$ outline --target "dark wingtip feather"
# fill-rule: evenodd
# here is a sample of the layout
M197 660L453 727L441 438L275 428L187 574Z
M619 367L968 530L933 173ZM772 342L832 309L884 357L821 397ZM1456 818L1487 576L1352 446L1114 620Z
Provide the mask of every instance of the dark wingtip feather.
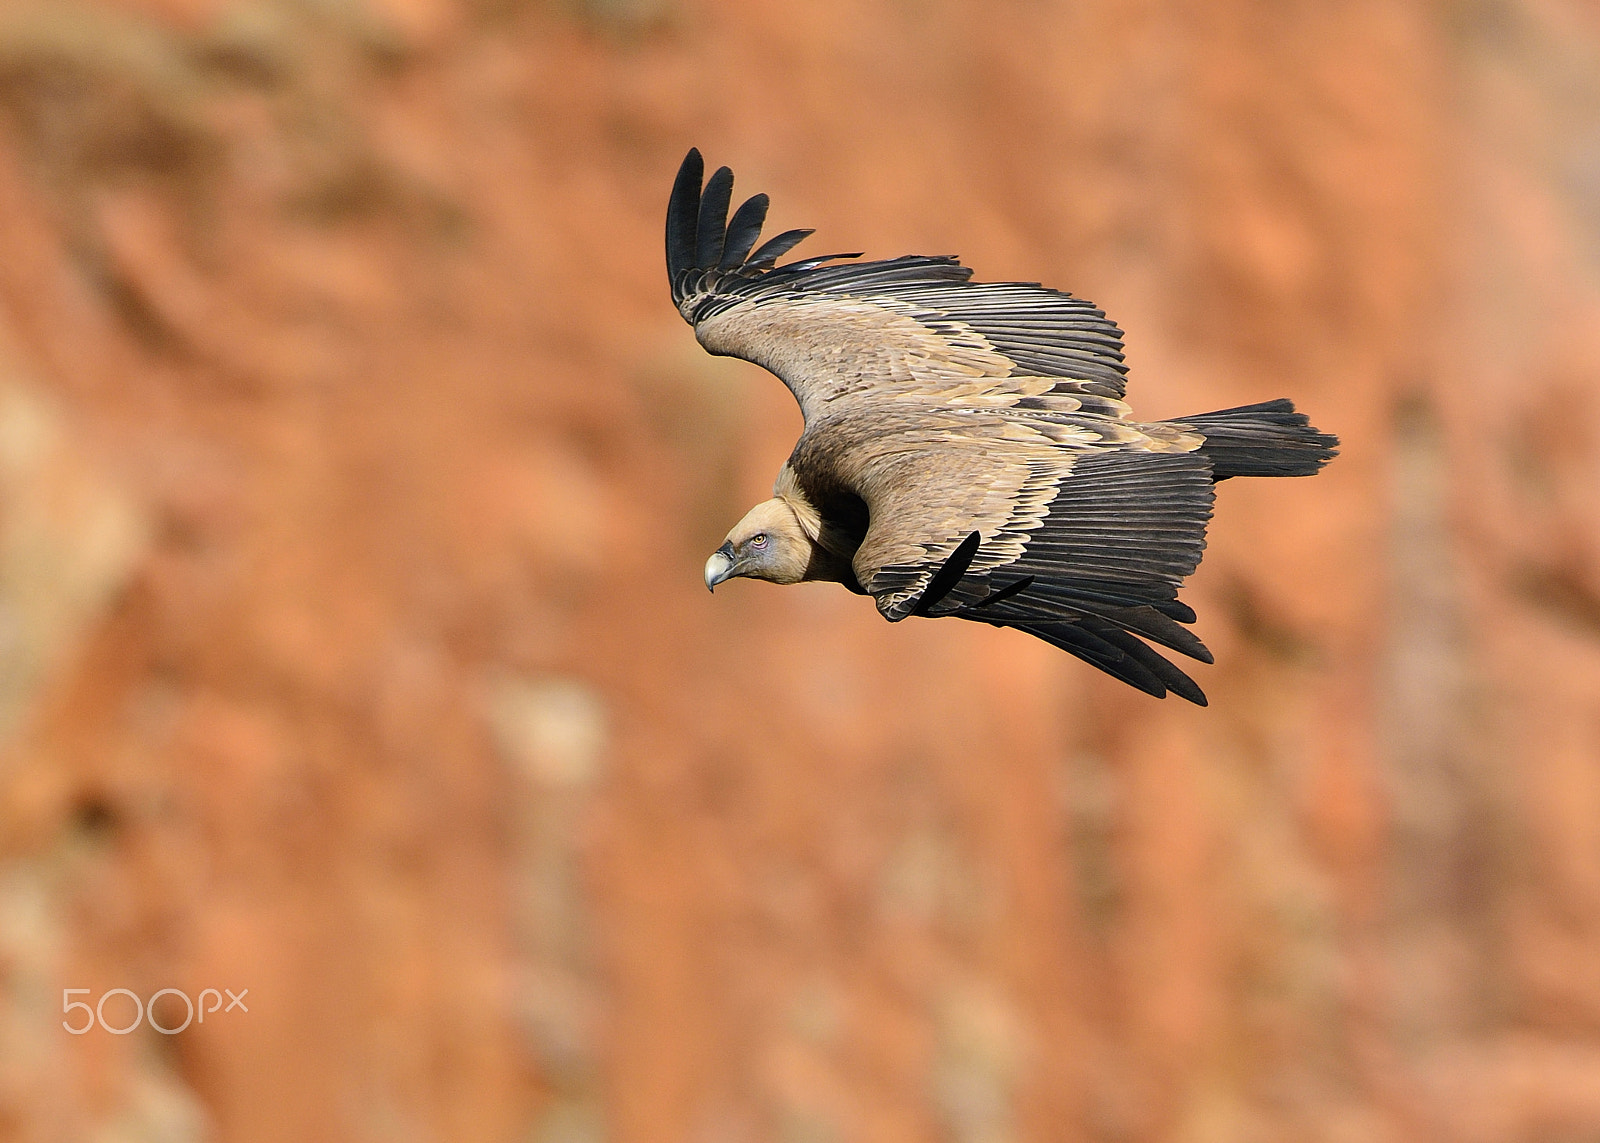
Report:
M1192 624L1197 621L1197 616L1192 608L1177 599L1151 602L1150 606L1162 614L1180 623Z
M1165 698L1169 690L1161 679L1146 666L1103 638L1075 623L1035 623L1013 624L1019 629L1074 655L1100 670L1155 698Z
M978 549L981 539L979 531L973 531L962 541L931 578L910 614L924 616L951 591L966 573Z
M963 614L971 613L983 608L1002 602L1018 594L1033 584L1035 576L1031 575L1025 575L1019 579L993 592L976 603L963 608Z
M1208 705L1205 695L1195 682L1179 668L1133 635L1110 627L1097 625L1094 630L1099 637L1119 649L1131 659L1137 662L1159 679L1169 692L1199 706Z
M1099 612L1102 616L1123 629L1207 664L1215 662L1212 653L1197 636L1152 607L1135 607L1131 608L1107 608Z
M739 207L728 224L723 252L719 264L719 269L728 269L742 265L759 236L768 211L769 199L765 193L753 196Z
M780 257L813 233L815 229L793 229L776 236L765 243L748 259L752 265L774 263Z
M697 231L704 166L702 156L697 149L691 148L679 168L669 200L666 223L666 256L669 279L675 283L680 272L692 267L695 260L697 241Z
M818 256L786 264L778 269L789 271L801 271L813 269L835 260L853 259L862 257L863 252L857 251Z
M696 251L694 264L696 268L709 269L717 266L721 258L727 226L727 214L731 199L734 177L730 168L724 166L717 169L705 184L700 202Z

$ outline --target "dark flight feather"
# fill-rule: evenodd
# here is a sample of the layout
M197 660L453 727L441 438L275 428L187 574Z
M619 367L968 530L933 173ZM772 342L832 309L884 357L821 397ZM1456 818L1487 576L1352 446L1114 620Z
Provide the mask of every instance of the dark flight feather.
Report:
M1068 623L1042 623L1016 626L1022 630L1080 658L1101 670L1156 698L1165 698L1168 689L1159 676L1124 650L1078 624Z
M955 588L967 571L978 549L981 537L979 532L974 531L963 540L932 576L910 613L914 615L925 616Z
M674 285L675 295L680 275L696 265L698 219L703 175L703 161L697 149L691 149L677 174L669 202L666 225L666 256L669 278Z
M756 194L740 206L728 224L722 255L718 264L718 269L730 269L742 265L759 236L768 210L769 200L766 194Z
M1001 588L992 592L975 603L965 606L959 614L966 616L973 614L979 609L995 605L1020 593L1033 583L1034 576L1024 576Z
M774 237L766 242L749 257L749 264L753 266L773 263L780 257L813 233L814 229L792 229Z
M1085 628L1090 630L1159 679L1166 690L1199 706L1206 706L1205 692L1171 662L1126 632L1107 626L1085 624Z
M734 180L731 170L725 166L720 168L707 180L701 196L697 228L696 267L714 268L721 259L726 231L727 217Z
M1159 679L1167 690L1199 706L1208 705L1204 694L1191 678L1175 665L1131 634L1109 624L1084 623L1085 630L1090 630L1106 642L1116 647Z
M854 259L862 256L862 252L844 252L817 256L776 268L775 273L801 273L814 270L828 263L843 259Z

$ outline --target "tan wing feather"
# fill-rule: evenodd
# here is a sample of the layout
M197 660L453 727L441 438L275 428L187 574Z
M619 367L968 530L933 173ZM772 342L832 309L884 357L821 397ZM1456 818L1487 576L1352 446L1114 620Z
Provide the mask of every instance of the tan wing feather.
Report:
M876 401L870 410L834 415L814 421L796 447L791 466L827 465L840 482L865 500L871 524L853 560L857 578L885 614L896 619L942 559L971 532L979 531L983 544L972 568L975 572L1004 564L1020 556L1027 533L1037 527L1079 450L1107 445L1107 436L1133 436L1133 425L1084 417L1083 423L1033 422L988 409L965 410L907 401L888 404ZM886 584L880 574L884 568L924 567L925 573L897 589Z
M794 394L808 422L863 396L875 400L914 393L933 403L1011 404L1021 397L1044 395L1057 383L1054 379L1012 376L1017 364L967 324L948 322L937 328L919 319L917 307L893 299L814 294L791 296L733 307L705 319L696 326L696 337L710 353L740 357L765 367L782 379ZM1070 396L1056 404L1063 412L1079 410L1083 402Z

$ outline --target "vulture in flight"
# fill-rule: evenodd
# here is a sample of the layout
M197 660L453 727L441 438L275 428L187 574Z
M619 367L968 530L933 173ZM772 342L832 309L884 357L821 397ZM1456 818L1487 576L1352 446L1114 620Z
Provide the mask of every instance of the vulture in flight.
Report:
M1212 654L1186 626L1197 618L1176 592L1201 559L1216 483L1234 476L1311 476L1334 455L1337 438L1316 431L1286 398L1148 424L1129 418L1121 331L1092 302L1033 283L977 283L954 256L910 256L856 263L857 253L777 261L813 231L789 230L757 246L769 199L758 193L729 215L733 176L726 166L704 181L702 155L691 149L676 176L666 218L666 259L673 300L705 350L758 363L782 379L799 403L806 427L767 499L738 522L704 567L708 588L740 575L782 584L825 579L872 597L885 619L952 616L1025 631L1156 697L1172 693L1204 706L1202 690L1150 643L1210 664Z

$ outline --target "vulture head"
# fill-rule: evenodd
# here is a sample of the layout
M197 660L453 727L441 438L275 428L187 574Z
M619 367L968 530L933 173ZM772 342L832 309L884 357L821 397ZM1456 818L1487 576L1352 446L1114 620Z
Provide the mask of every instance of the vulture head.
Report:
M704 578L709 589L730 578L745 577L765 580L780 584L795 584L803 579L814 554L814 545L802 527L792 507L782 498L774 498L757 505L730 531L722 545L711 556L705 565Z

